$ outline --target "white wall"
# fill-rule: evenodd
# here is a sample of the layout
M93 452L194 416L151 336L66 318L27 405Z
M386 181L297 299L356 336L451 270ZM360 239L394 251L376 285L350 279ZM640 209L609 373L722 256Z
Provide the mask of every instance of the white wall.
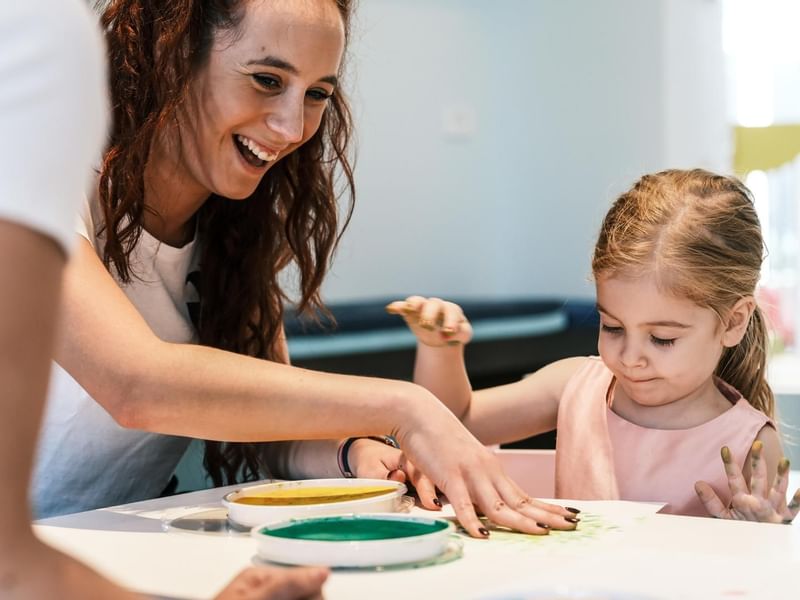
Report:
M591 251L599 222L612 199L643 172L674 166L725 167L730 153L725 122L719 1L708 0L361 0L351 50L349 84L353 87L358 131L357 206L324 292L327 301L417 293L456 296L506 297L519 295L592 297L588 276ZM443 133L442 111L449 107L475 113L477 130L471 137L456 139Z

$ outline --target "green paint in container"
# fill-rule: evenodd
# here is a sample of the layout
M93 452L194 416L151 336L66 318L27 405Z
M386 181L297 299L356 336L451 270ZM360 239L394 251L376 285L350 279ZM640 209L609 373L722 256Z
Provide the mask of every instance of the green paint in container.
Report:
M392 565L414 565L440 557L448 550L451 537L455 529L453 523L443 519L408 515L369 513L358 513L292 519L254 528L252 534L258 543L258 554L262 559L283 564L309 564L348 568L374 567Z
M391 540L414 537L441 532L449 527L448 522L435 519L383 518L366 515L346 515L298 520L282 524L276 527L265 527L260 530L260 534L287 539L317 541L347 542Z

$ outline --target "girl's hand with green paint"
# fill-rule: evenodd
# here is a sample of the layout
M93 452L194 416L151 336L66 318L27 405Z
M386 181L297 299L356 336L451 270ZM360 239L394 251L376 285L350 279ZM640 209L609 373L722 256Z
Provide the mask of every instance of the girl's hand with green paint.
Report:
M410 296L404 300L390 303L386 308L387 312L402 316L420 344L431 347L438 347L468 344L472 337L472 328L459 305L437 298L425 298L421 296Z
M778 463L776 476L771 487L768 484L766 461L762 457L762 442L755 441L750 452L751 466L751 473L749 485L728 447L722 447L721 454L731 493L731 504L726 507L708 483L700 481L695 484L696 492L711 516L720 518L775 523L791 523L800 510L800 488L796 492L787 506L786 497L788 485L789 461L784 457Z

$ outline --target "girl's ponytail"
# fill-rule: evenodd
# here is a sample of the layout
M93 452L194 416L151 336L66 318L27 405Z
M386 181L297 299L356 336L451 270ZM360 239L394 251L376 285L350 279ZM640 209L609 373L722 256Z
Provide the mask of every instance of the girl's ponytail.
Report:
M742 393L751 405L765 413L769 418L774 418L774 395L766 380L766 364L768 337L766 321L763 313L760 308L756 306L742 341L736 346L726 349L721 358L716 371L716 375Z

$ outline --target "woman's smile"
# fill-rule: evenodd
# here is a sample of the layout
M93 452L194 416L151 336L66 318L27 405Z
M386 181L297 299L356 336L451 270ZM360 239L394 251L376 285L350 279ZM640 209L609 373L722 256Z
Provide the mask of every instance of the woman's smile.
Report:
M255 168L262 174L267 166L277 160L280 153L279 151L270 149L258 143L250 138L240 134L236 134L233 138L235 147L248 166Z

